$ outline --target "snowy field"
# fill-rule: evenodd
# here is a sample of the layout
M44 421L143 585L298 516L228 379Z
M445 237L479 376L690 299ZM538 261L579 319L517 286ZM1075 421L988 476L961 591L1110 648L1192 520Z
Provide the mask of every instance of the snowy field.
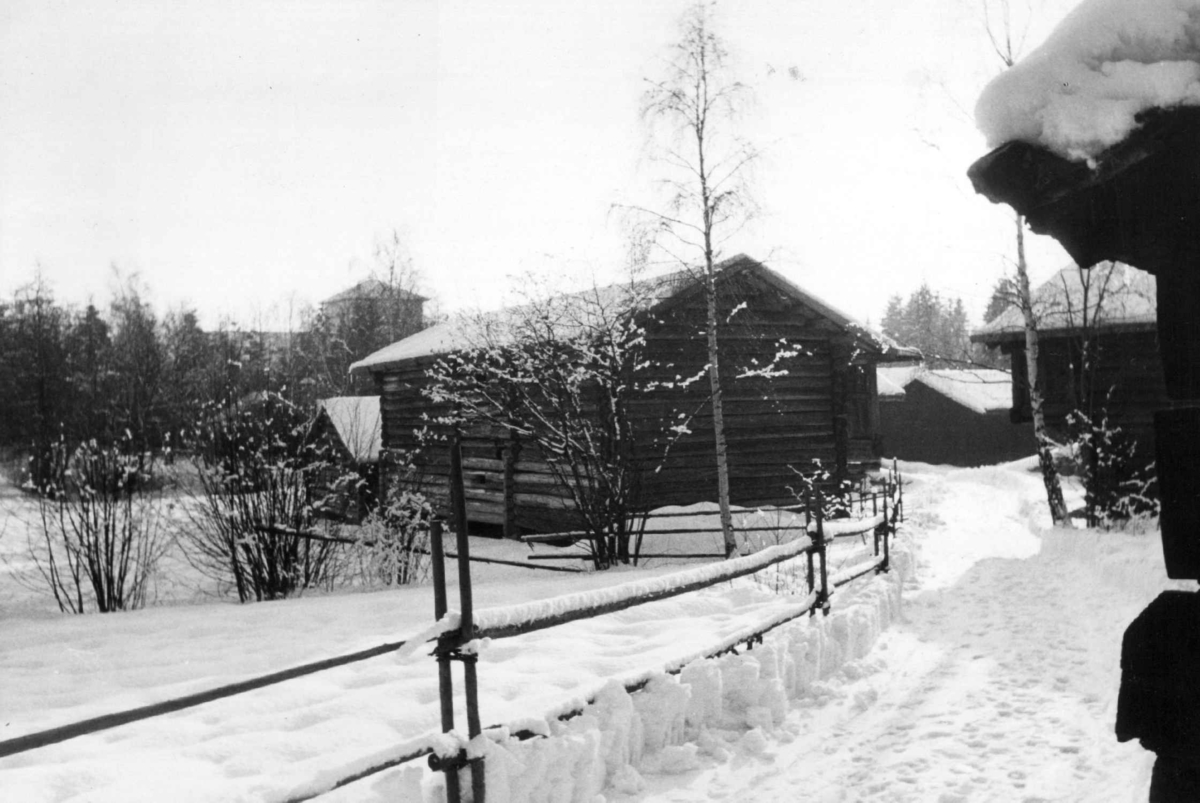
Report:
M769 578L747 579L635 609L493 643L480 657L483 723L545 729L552 737L503 747L488 742L489 800L729 801L1128 801L1145 800L1152 754L1113 738L1120 633L1166 583L1157 535L1049 530L1038 478L1022 465L959 471L914 465L906 469L908 516L892 573L856 583L835 595L831 617L803 618L776 631L751 652L692 664L678 677L655 674L681 656L703 652L727 635L797 604L801 599L771 592ZM409 658L381 657L169 715L0 760L0 799L21 801L284 800L431 739L438 730L435 664L421 651ZM42 601L0 576L0 738L7 738L404 638L425 629L433 619L429 587L323 596L246 606L211 601L108 616L71 617L48 614ZM679 571L679 564L661 562L645 569L570 576L495 566L483 568L476 592L478 607L507 605ZM324 801L418 800L431 796L438 780L420 760L317 798ZM480 541L477 550L519 559L524 546ZM644 692L628 695L609 680L654 677ZM552 716L599 695L585 715L559 724ZM12 522L0 531L0 553L19 558ZM830 561L836 569L858 545L850 541Z

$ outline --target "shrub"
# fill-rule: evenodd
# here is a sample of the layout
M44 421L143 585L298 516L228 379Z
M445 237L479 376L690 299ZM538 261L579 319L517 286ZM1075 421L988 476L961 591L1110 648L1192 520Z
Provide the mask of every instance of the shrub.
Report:
M331 464L321 448L310 439L311 421L294 405L275 394L266 395L224 407L210 406L190 437L201 490L200 498L187 509L190 525L183 540L186 556L196 570L233 588L242 602L283 598L311 587L327 585L335 579L343 544L305 537L313 526L316 512L324 502L316 477Z
M1079 473L1084 484L1085 500L1084 513L1088 527L1105 527L1137 517L1155 516L1158 511L1157 488L1153 464L1138 458L1136 441L1109 420L1106 408L1102 408L1093 419L1077 409L1067 417L1073 446L1076 450Z
M361 526L357 549L359 573L366 584L405 585L424 581L429 571L429 549L431 506L422 494L402 489L397 481L391 488L386 503L369 514Z
M148 585L158 561L172 544L162 525L160 483L154 482L149 455L135 449L129 436L105 447L91 439L71 449L63 439L31 458L26 489L36 494L40 526L31 529L30 558L63 612L84 613L92 609L109 612L139 608L146 604Z

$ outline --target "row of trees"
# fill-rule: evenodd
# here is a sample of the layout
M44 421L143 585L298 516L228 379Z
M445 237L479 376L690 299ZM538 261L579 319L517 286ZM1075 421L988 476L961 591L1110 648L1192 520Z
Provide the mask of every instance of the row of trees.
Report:
M236 593L241 601L273 599L351 576L352 562L363 572L408 578L413 549L396 556L392 527L376 527L367 552L337 541L314 541L293 535L317 525L328 498L362 479L346 471L312 424L318 398L375 390L355 384L346 369L352 361L423 327L422 303L410 264L398 258L400 241L395 236L377 249L379 275L301 316L301 325L290 331L203 330L193 309L157 313L136 281L122 281L107 305L76 308L60 303L40 276L0 305L0 450L36 500L37 519L29 528L30 583L49 590L63 612L114 611L140 607L149 599L156 562L177 542L195 569ZM180 498L177 513L169 516L165 488L182 473L167 467L182 450L189 458L183 472L199 493Z
M906 299L897 294L889 299L881 323L882 332L905 345L919 348L929 366L935 368L949 368L969 366L1008 369L1007 358L979 344L972 344L969 338L971 326L962 299L944 297L929 287L927 283L923 284ZM1014 281L1002 276L995 284L984 314L984 323L989 323L1011 306L1018 304Z
M135 281L123 281L105 306L90 303L80 309L60 302L47 282L39 276L0 303L0 432L0 448L10 453L45 454L58 440L75 443L93 439L105 444L128 436L142 450L162 450L192 422L206 403L274 392L310 411L318 398L374 392L360 379L350 377L347 368L355 360L423 327L421 300L411 288L415 278L410 266L391 264L359 294L326 308L303 310L296 327L287 331L255 331L224 325L206 332L193 308L158 312L146 299L147 291Z

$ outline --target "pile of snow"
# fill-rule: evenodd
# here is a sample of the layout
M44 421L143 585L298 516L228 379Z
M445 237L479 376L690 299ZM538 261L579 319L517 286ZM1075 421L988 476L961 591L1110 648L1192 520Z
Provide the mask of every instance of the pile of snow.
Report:
M976 121L992 148L1014 139L1037 144L1073 160L1091 159L1106 148L1125 139L1136 126L1135 115L1149 108L1200 104L1200 0L1085 0L1058 26L1045 43L986 87L976 107Z

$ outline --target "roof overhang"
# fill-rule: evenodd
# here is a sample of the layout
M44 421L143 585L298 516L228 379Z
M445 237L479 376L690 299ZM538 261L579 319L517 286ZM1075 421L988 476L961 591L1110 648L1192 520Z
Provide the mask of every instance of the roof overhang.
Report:
M1200 303L1200 147L1200 106L1147 110L1136 117L1140 127L1123 141L1101 153L1091 163L1073 162L1025 142L1009 142L980 159L967 171L976 190L995 202L1007 203L1027 219L1032 230L1055 237L1079 265L1091 266L1105 260L1117 260L1157 275L1157 327L1168 395L1176 400L1200 398L1200 317L1194 314Z
M1033 231L1055 237L1079 265L1090 266L1105 260L1118 260L1157 275L1186 263L1195 271L1200 252L1200 148L1195 147L1200 133L1200 107L1180 107L1165 110L1153 109L1138 115L1139 128L1122 142L1101 153L1092 163L1071 161L1042 148L1022 142L1008 142L975 162L967 172L975 190L994 202L1008 204L1025 217Z
M972 333L969 338L971 342L992 346L1015 342L1023 343L1027 333L1022 329L1007 329L996 331ZM1152 332L1156 330L1156 321L1134 321L1099 325L1092 330L1094 334L1102 334L1136 332ZM1056 328L1038 329L1038 337L1045 339L1079 336L1079 328L1058 327Z

